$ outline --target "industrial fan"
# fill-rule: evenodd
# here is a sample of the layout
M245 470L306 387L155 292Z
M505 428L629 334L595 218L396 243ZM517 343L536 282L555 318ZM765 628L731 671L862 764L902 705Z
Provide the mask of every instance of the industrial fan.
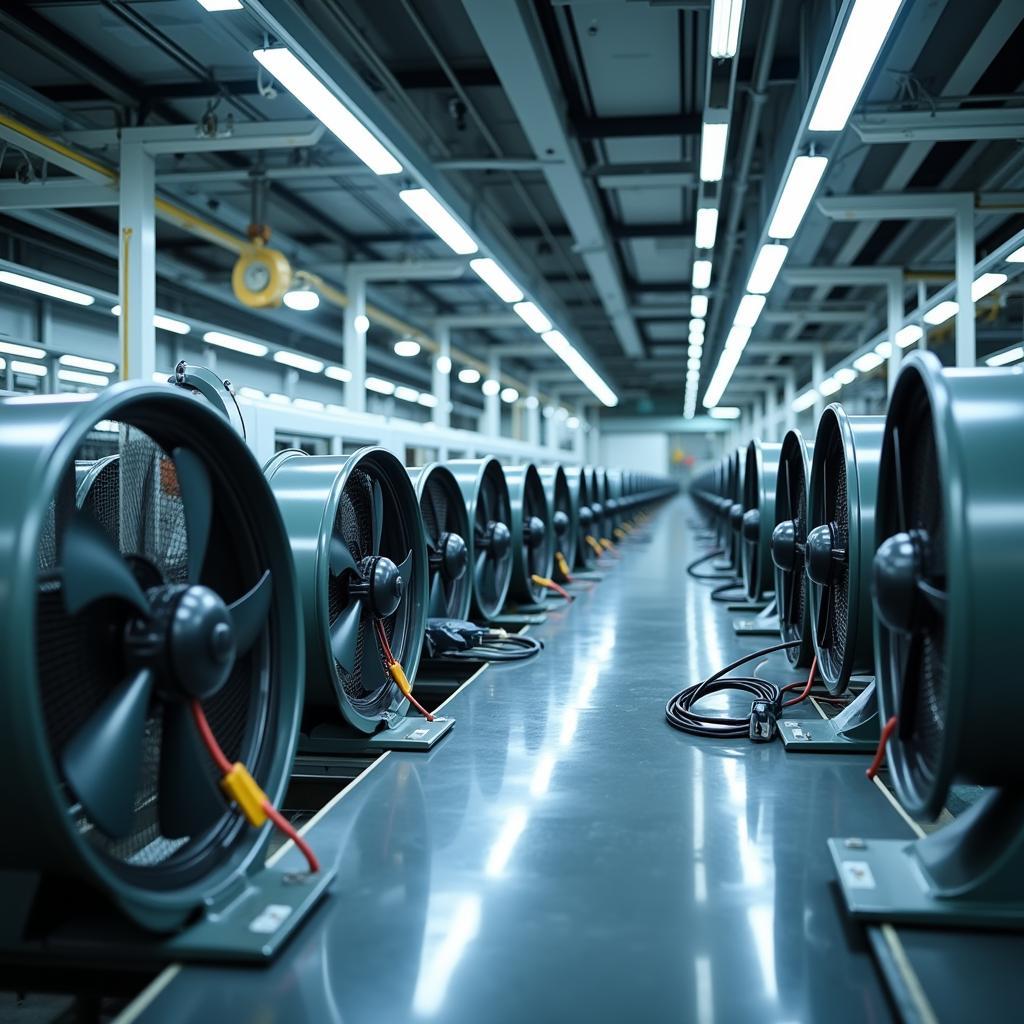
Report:
M753 601L762 600L774 590L770 545L774 520L774 510L776 498L776 480L781 448L780 444L762 442L755 439L748 444L745 460L742 532L743 536L742 569L747 596Z
M5 685L0 688L0 748L5 778L0 810L12 827L0 848L0 875L5 911L0 948L21 958L62 949L70 958L119 955L156 960L184 957L263 959L274 954L330 880L327 871L301 880L261 867L267 820L290 829L273 808L288 784L302 707L300 609L291 555L278 508L248 448L219 415L174 389L121 383L92 398L58 402L49 397L0 400L0 449L9 478L20 481L0 498L0 562L4 567L0 619L5 657ZM74 462L99 423L118 454L84 467ZM258 933L248 927L274 905L276 928Z
M879 474L874 593L879 704L885 719L890 776L900 801L910 814L933 819L942 811L953 778L990 789L953 821L915 842L833 838L829 843L849 911L861 918L934 925L1020 929L1024 923L1024 772L1018 750L1020 591L1024 568L1020 510L1024 502L1024 483L1019 456L1024 447L1024 373L1019 369L943 369L935 356L918 352L905 360L894 389L886 422Z
M808 530L805 554L808 605L818 675L833 697L846 693L853 674L873 672L870 581L874 536L875 501L884 418L879 416L850 416L836 403L825 408L816 432L808 500ZM865 751L874 749L878 738L877 703L873 681L837 717L817 723L783 723L782 734L786 746L798 750Z
M511 513L509 493L502 467L495 458L477 460L453 460L446 464L455 477L465 502L472 533L470 548L472 564L472 606L474 615L485 621L491 621L500 613L509 590L513 566L513 538L510 531Z
M570 582L572 569L576 562L578 538L578 519L566 472L561 465L538 466L538 470L544 487L551 518L554 544L554 579L560 583ZM571 473L579 473L574 469Z
M418 497L426 538L430 580L429 584L428 617L435 618L464 619L468 616L471 598L470 554L467 539L470 535L465 503L455 479L447 467L434 463L422 468L413 468L408 471Z
M779 624L782 640L788 643L799 641L799 646L785 649L788 660L796 667L809 668L814 656L811 619L808 610L805 559L807 528L807 490L813 446L795 428L787 433L782 442L776 483L774 526L771 536L771 548L775 571L775 589Z
M626 504L623 486L623 471L609 468L606 472L606 480L608 491L607 507L608 519L608 537L613 540L622 540L626 533L622 528L625 521Z
M381 729L402 731L377 741L383 747L413 727L426 727L420 718L406 720L413 680L419 663L427 615L428 560L419 503L407 472L396 457L382 448L367 447L349 456L310 456L294 448L277 453L264 469L281 510L290 540L303 598L306 641L306 693L308 734L302 745L308 749L335 739L342 744L351 733L372 734Z
M593 535L593 513L591 507L591 477L586 469L572 468L566 472L570 496L575 514L575 527L577 536L575 560L572 564L574 568L586 571L592 570L596 564L596 553L591 543L595 539Z
M731 454L732 466L729 495L731 503L727 513L727 534L726 549L731 567L740 583L742 583L743 545L743 501L745 490L746 448L738 448Z
M539 605L545 595L546 583L551 578L554 556L553 533L548 503L539 473L533 463L521 466L505 467L505 477L510 499L511 517L510 523L513 559L513 567L508 596L510 601L520 610L527 610Z

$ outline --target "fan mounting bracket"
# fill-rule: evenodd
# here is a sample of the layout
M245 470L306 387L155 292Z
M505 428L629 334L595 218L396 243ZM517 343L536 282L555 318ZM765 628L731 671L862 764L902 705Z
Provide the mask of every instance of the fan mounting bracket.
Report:
M380 754L389 751L424 752L431 750L455 725L455 718L435 716L432 722L420 716L392 715L388 721L389 727L373 734L355 736L332 722L316 726L308 733L300 736L300 751L305 754L333 755Z

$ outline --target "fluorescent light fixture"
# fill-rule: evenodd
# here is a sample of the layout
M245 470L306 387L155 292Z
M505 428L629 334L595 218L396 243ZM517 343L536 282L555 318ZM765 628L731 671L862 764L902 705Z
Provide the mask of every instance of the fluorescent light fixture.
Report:
M687 361L687 370L700 370L701 360L699 356L695 356L693 357L689 357Z
M876 346L874 351L884 359L890 358L892 351L891 343L887 341L883 341Z
M833 376L822 380L818 387L818 391L823 397L827 397L839 391L842 385Z
M158 370L151 373L151 381L158 384L164 384L168 383L168 379L172 376L172 373Z
M788 254L788 249L786 245L766 243L760 249L750 273L747 284L746 292L767 295L772 289L783 264Z
M291 400L288 395L280 393L270 393L267 397L272 402L283 405L287 405L291 404Z
M85 293L35 278L5 270L0 270L0 283L83 306L89 306L95 303L95 297Z
M9 366L13 372L39 377L44 377L48 375L48 370L46 366L41 364L12 360Z
M524 297L522 291L492 258L477 258L470 261L470 267L495 293L503 301L510 303L522 301Z
M1022 359L1024 359L1024 347L1017 347L996 354L987 358L985 361L988 366L996 367L1006 365Z
M546 316L533 302L523 301L515 304L513 308L517 315L533 330L539 334L552 330L552 323Z
M696 289L702 289L706 288L710 285L712 269L712 264L710 260L697 260L693 262L692 271L692 286Z
M501 401L510 404L516 402L519 398L519 391L515 388L510 386L502 389L500 393L500 397Z
M1004 284L1007 280L1007 275L999 273L990 273L983 274L972 283L972 299L976 302L996 289Z
M437 357L435 361L435 367L439 374L446 376L451 373L452 365L451 359L447 356L442 355Z
M958 303L952 300L947 300L937 304L923 315L923 320L930 325L940 325L958 314Z
M343 382L349 382L352 378L352 373L346 368L334 365L329 365L324 368L323 372L325 376L331 379Z
M688 326L690 334L695 333L702 335L705 333L706 324L704 319L699 317L691 318Z
M612 389L565 337L560 331L554 330L543 333L542 338L548 346L603 405L614 408L618 403L618 397Z
M567 429L574 431L580 428L580 421L578 417L573 415L569 415L565 422Z
M315 411L322 411L325 404L317 400L298 397L293 400L293 404L298 408Z
M443 241L458 255L468 255L478 252L478 246L473 239L432 193L422 188L403 189L399 193L400 199Z
M702 334L691 333L688 337L688 344L692 346L702 347L704 345L705 339Z
M719 181L723 174L727 147L729 126L727 122L710 122L704 121L702 128L700 163L700 177L702 181L709 182Z
M160 314L154 314L153 319L153 324L156 328L180 335L186 335L190 333L190 325L180 320Z
M688 357L700 359L702 352L702 345L691 344L688 346L687 353Z
M100 420L91 428L96 431L108 433L118 433L120 430L120 424L111 420Z
M104 375L84 372L76 370L62 369L58 369L58 379L66 382L103 387L109 384L109 378Z
M708 296L704 295L692 295L690 302L690 312L691 318L696 318L698 319L706 317L708 309Z
M417 340L410 338L403 338L395 342L393 347L395 354L401 357L408 358L414 357L420 354L421 350L421 345Z
M44 358L47 354L46 350L36 347L29 346L8 342L0 342L0 351L11 355L22 356L27 358L40 359Z
M489 378L484 380L481 386L481 390L485 396L492 397L497 396L501 390L501 386L499 380Z
M384 395L390 395L394 394L396 387L394 383L374 376L370 376L365 379L364 385L367 390Z
M791 406L792 410L796 412L802 412L814 405L817 399L817 393L814 388L810 389L800 394L792 401Z
M742 346L725 346L704 396L703 403L705 408L713 408L717 406L722 397L742 354Z
M354 318L353 325L354 329L357 334L365 335L368 331L370 326L370 319L364 314L359 314Z
M704 207L696 211L694 244L698 249L712 249L716 239L719 213L718 208Z
M274 351L273 358L275 362L311 373L319 373L323 371L324 365L322 361L297 353L286 350Z
M284 305L295 311L311 311L317 309L320 303L320 296L309 287L292 289L286 292L283 298Z
M869 352L854 360L853 366L861 373L868 373L880 366L885 362L884 358L875 352Z
M809 123L810 131L835 132L843 130L854 107L900 7L902 0L856 0L845 25Z
M422 406L429 408L435 408L438 404L438 398L432 394L424 392L420 394L417 401Z
M834 375L835 380L842 386L848 385L854 381L858 375L856 370L850 367L844 367L837 370Z
M708 410L708 415L716 419L727 419L731 420L740 418L741 412L740 408L732 406L717 406Z
M754 328L766 302L766 296L747 294L741 300L734 318L734 325L739 327Z
M262 390L248 386L243 386L239 388L239 395L246 398L253 399L265 399L266 395Z
M823 156L798 156L794 162L781 194L772 219L768 228L768 236L777 239L789 239L795 235L828 165L828 159Z
M748 327L734 325L730 330L726 338L724 348L732 350L737 349L741 352L749 340L752 330Z
M465 384L474 384L480 381L481 375L479 371L473 367L465 367L459 371L458 376L459 381Z
M698 382L700 378L700 372L698 368L694 370L687 370L686 379L688 384Z
M254 50L252 56L375 174L384 175L400 173L403 167L362 122L286 47Z
M265 345L218 331L210 331L203 334L203 341L209 344L256 357L261 357L267 355L268 349Z
M536 410L539 406L539 400L537 396L531 394L526 397L525 402L526 408L530 410Z
M399 385L394 388L394 398L410 402L418 402L420 393L417 389L404 385Z
M208 12L214 13L244 9L241 0L198 0L198 3Z
M563 422L568 419L569 413L568 409L564 407L559 407L556 411L556 419Z
M722 59L734 57L737 51L743 11L743 0L713 0L712 6L709 50L711 58Z
M923 336L923 330L918 324L910 324L897 331L895 335L895 339L900 348L905 348L919 341Z
M1021 246L1006 257L1006 262L1017 263L1024 263L1024 246Z

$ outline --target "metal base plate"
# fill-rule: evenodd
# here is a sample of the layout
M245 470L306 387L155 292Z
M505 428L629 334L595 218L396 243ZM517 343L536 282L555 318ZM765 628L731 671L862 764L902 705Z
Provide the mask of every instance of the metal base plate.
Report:
M418 715L409 715L399 719L390 728L382 730L372 735L360 735L334 724L325 724L314 728L310 734L300 734L299 750L304 754L378 754L390 750L413 751L428 751L455 726L455 719L447 717L435 717L432 722Z
M935 926L1020 929L1024 924L1024 901L1001 901L984 902L958 898L937 898L928 887L926 878L913 854L914 841L845 839L831 838L828 843L848 911L854 917L867 920Z
M779 734L787 751L804 752L873 753L877 746L878 740L877 736L872 739L851 738L836 730L833 720L820 718L801 720L787 718L779 720L778 725Z
M731 602L726 605L726 610L730 612L735 612L758 613L764 610L766 606L766 603L750 602Z
M497 616L492 620L492 624L517 629L529 625L542 625L546 620L546 606L531 606L543 608L542 613L538 614L523 610L518 610Z
M752 636L775 637L779 636L779 626L771 627L767 625L758 617L733 620L733 630L737 636Z
M587 570L579 569L573 571L573 582L600 582L605 578L604 574L595 570Z

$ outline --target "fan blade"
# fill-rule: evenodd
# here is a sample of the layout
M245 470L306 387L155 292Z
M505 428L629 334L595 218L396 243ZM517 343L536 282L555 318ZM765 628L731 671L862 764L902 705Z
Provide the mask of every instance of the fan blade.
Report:
M225 799L216 787L209 773L210 755L201 742L188 702L173 701L164 706L158 785L158 815L161 833L168 838L180 838L199 835L214 824L226 811Z
M486 480L481 482L480 491L478 497L478 503L482 506L485 523L489 523L493 521L494 517L492 498L490 488Z
M906 532L908 528L905 505L904 485L900 435L899 427L893 426L893 445L894 472L896 480L898 518L900 531Z
M203 463L196 454L189 449L178 447L172 453L184 512L188 544L188 562L189 582L199 583L208 545L213 503L212 489L208 473Z
M142 759L142 747L149 701L153 686L153 673L148 669L142 669L119 684L85 722L61 753L61 764L69 785L81 803L87 816L107 835L114 838L123 837L131 831L135 796Z
M331 627L331 648L334 657L345 673L350 674L355 668L360 618L363 606L361 602L357 600L341 613Z
M917 588L925 597L934 612L944 617L947 609L948 596L947 592L943 589L929 582L922 578L917 580Z
M793 508L793 495L790 468L790 462L788 458L783 461L784 474L785 482L782 491L785 497L785 502L789 507L781 510L776 509L776 520L780 521L785 518L792 519L796 518Z
M442 579L443 574L441 570L438 570L433 577L430 588L430 594L428 608L428 618L444 618L447 614L447 608L445 600L443 580Z
M483 570L482 585L482 592L486 595L488 602L493 604L497 599L498 595L497 580L497 565L496 560L492 558L488 558Z
M432 516L432 521L434 522L438 537L445 532L446 523L444 514L439 507L436 498L436 493L437 489L434 485L427 488L427 500L430 505Z
M362 625L363 645L361 664L361 681L364 691L368 693L376 693L388 683L391 677L385 670L376 630L376 622L372 615L367 615Z
M331 573L336 576L345 571L358 572L356 562L350 550L343 540L336 536L332 536L329 544L330 566Z
M483 574L488 561L488 554L485 549L478 554L474 570L474 585L478 592L482 594Z
M900 678L898 682L900 690L899 709L899 725L912 735L920 710L919 702L920 688L913 676L919 675L919 666L923 649L923 638L921 633L915 630L908 638L904 638L905 649L902 660Z
M149 601L127 563L106 533L93 517L79 510L71 517L62 541L62 579L64 604L68 613L74 615L89 604L104 598L118 598L130 604L147 618L150 613Z
M259 581L242 597L227 607L232 617L235 637L236 650L239 655L243 654L251 648L266 625L270 609L272 589L270 570L264 572Z
M796 625L801 625L795 621L794 616L799 605L799 589L801 585L802 570L798 572L794 567L794 571L789 573L789 586L785 616L786 622Z
M830 586L821 588L821 598L819 603L816 627L820 646L828 646L828 639L832 613L832 590Z
M373 500L372 515L372 555L379 555L383 523L384 505L382 491L379 483L375 478L373 482L372 495Z
M397 566L398 572L405 584L405 589L404 593L408 593L411 576L413 569L413 553L410 549L402 563Z

